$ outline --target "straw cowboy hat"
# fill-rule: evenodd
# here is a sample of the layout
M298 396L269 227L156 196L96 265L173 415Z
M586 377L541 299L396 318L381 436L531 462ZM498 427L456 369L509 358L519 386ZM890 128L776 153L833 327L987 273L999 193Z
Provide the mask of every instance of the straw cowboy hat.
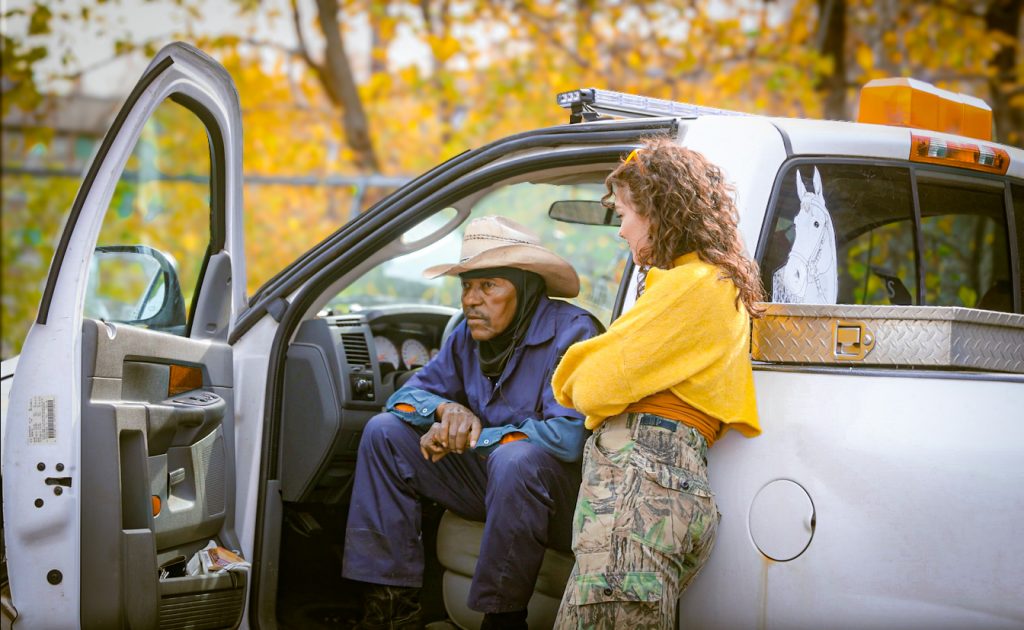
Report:
M580 287L579 277L570 263L541 245L538 237L524 226L512 220L498 216L488 216L473 220L468 225L463 239L459 263L436 265L424 270L423 275L429 279L445 275L454 276L467 271L501 267L513 267L537 273L544 279L548 296L556 297L574 297L578 295Z

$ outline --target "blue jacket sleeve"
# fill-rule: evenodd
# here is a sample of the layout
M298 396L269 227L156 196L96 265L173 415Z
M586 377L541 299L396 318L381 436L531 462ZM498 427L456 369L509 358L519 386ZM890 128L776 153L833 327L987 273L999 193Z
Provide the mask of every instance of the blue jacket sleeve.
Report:
M486 455L499 445L500 440L509 433L518 432L525 434L528 440L544 448L560 461L575 462L581 458L587 434L584 424L584 416L573 409L565 407L556 402L550 382L555 369L562 356L571 345L594 336L599 332L597 320L583 315L557 334L555 339L557 358L547 369L543 383L543 418L527 418L518 423L483 429L475 450Z
M416 388L406 385L395 392L388 400L386 404L386 409L406 422L422 430L429 428L436 421L434 417L437 407L444 403L452 401L445 398L421 389ZM401 404L408 405L412 410L396 408Z
M580 459L586 436L583 417L555 417L544 420L528 418L517 425L508 425L483 429L475 449L479 453L487 454L500 445L500 441L506 434L516 432L524 433L529 441L536 443L552 453L559 461L574 462Z

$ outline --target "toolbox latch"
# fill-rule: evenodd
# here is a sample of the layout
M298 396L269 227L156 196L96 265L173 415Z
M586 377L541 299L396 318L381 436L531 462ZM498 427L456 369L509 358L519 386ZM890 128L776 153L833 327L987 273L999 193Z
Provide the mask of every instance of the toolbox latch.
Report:
M848 361L859 361L864 359L873 349L875 341L875 336L863 322L853 321L837 320L834 329L834 355L837 360Z

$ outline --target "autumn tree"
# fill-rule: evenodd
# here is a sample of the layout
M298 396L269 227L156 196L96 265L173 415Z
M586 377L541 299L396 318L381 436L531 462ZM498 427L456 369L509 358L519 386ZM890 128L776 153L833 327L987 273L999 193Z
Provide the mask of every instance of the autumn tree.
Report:
M960 91L983 98L992 106L997 139L1018 146L1024 139L1024 49L1021 39L1021 25L1024 18L1024 0L990 0L974 3L945 0L910 2L895 0L817 0L818 23L817 48L831 66L818 84L818 90L825 105L826 118L852 119L859 88L870 79L893 76L910 76L955 91Z
M911 76L986 98L993 106L1001 140L1020 143L1024 108L1021 38L1021 0L985 0L969 4L954 0L794 0L788 3L711 0L652 2L424 0L291 0L279 16L269 12L256 0L234 0L240 15L226 31L209 36L194 28L211 9L197 0L165 0L151 5L172 5L183 16L174 34L144 41L113 24L121 0L72 3L24 0L22 7L5 10L20 26L3 32L3 104L5 120L11 108L46 115L39 70L45 60L59 59L72 84L83 69L74 65L75 49L53 34L65 28L101 30L114 56L147 56L171 39L187 39L223 62L239 86L244 118L247 241L250 291L349 218L353 200L380 197L330 179L371 174L414 175L464 150L525 129L566 122L566 114L553 103L557 91L593 86L771 115L852 118L860 85L880 76ZM72 199L78 178L39 180L4 172L4 356L25 331L7 324L34 310L61 219ZM294 43L261 40L248 17L281 21L295 33ZM5 166L29 148L45 153L50 145L44 123L34 138L4 155Z
M611 3L586 2L452 2L445 0L383 3L318 0L319 27L332 29L334 10L351 22L354 16L366 16L372 32L370 59L360 90L361 104L331 100L341 108L359 108L351 117L374 130L386 127L396 103L411 115L426 106L430 120L407 115L435 141L423 146L441 148L430 162L470 144L530 126L530 121L558 121L550 100L557 91L587 85L771 114L852 119L859 89L867 80L883 76L911 76L990 99L1003 138L1016 143L1021 126L1020 28L1021 0L993 0L975 5L946 0L913 3L896 0L800 0L788 5L726 1ZM422 70L387 75L389 51L400 28L413 33L424 49ZM326 36L321 61L311 61L308 51L303 54L319 78L339 49ZM370 134L381 148L383 131ZM385 169L396 163L384 155L381 163ZM349 143L358 156L363 146Z

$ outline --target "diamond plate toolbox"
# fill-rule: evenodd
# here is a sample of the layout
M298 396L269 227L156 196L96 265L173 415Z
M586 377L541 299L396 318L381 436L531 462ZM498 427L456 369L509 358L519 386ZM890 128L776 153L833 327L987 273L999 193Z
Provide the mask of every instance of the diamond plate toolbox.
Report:
M1024 315L994 312L958 307L875 306L861 305L801 305L772 303L763 318L754 320L752 334L752 355L755 360L782 363L795 363L962 368L1019 373L1024 373Z

